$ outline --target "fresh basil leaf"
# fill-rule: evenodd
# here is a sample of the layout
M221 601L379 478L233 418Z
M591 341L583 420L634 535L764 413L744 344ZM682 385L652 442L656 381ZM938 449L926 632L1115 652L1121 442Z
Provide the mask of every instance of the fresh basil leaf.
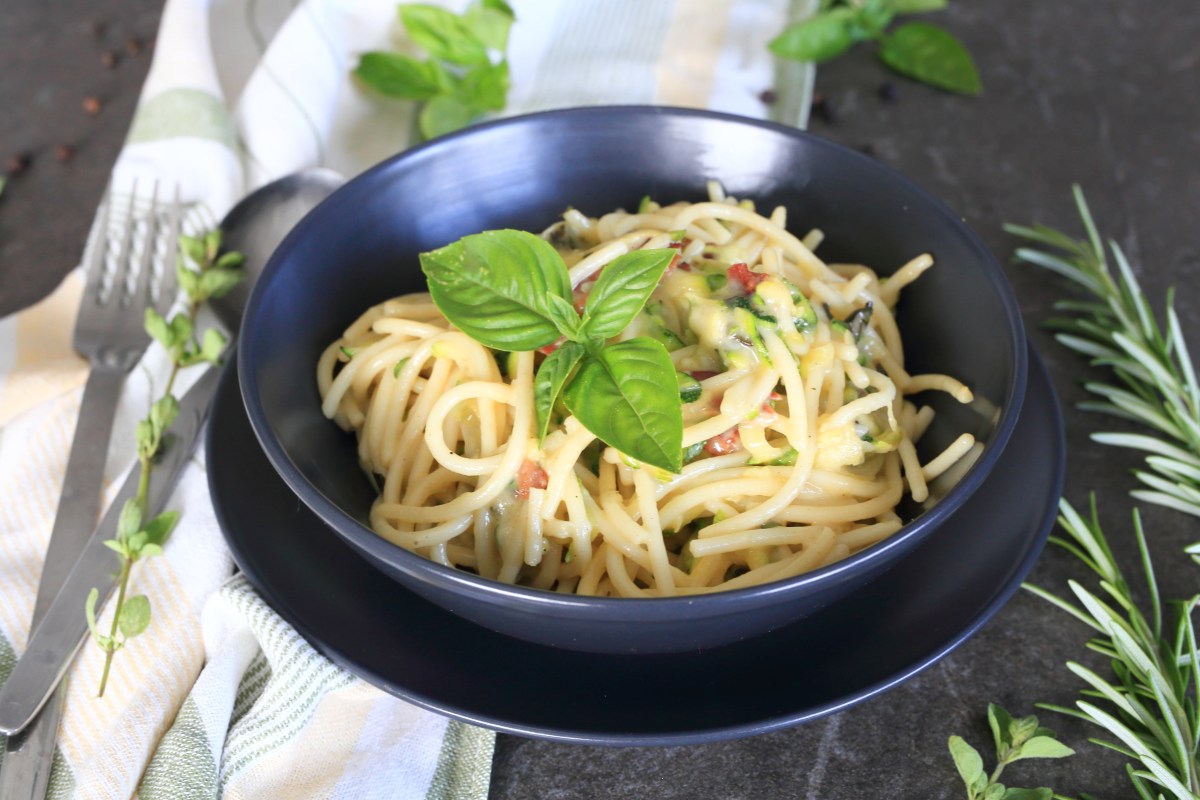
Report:
M986 780L982 759L977 750L960 737L955 735L949 738L949 749L957 769L964 783L969 787L973 786L978 779L982 777Z
M988 785L984 791L980 800L1002 800L1006 792L1006 787L1002 784L998 783L994 783Z
M657 286L676 251L671 249L634 250L613 260L601 272L584 305L584 322L580 332L582 336L606 339L618 334L632 321Z
M480 115L480 109L454 95L440 95L423 104L418 119L418 125L422 136L428 140L466 127Z
M477 41L489 48L502 51L506 48L511 26L515 17L511 8L503 3L501 8L489 3L469 6L462 14L462 21Z
M674 380L674 366L662 344L646 337L636 338L609 345L583 359L574 378L564 391L564 399L568 408L586 428L604 442L631 457L656 467L675 472L681 469L682 412Z
M581 320L579 316L571 302L558 295L550 295L546 298L549 304L549 311L552 319L558 327L560 334L570 340L579 341L583 339L581 331Z
M583 346L575 342L568 341L549 355L540 366L534 379L534 399L537 418L537 431L539 442L545 438L553 409L558 400L569 377L587 351Z
M973 60L964 46L948 32L937 26L921 22L912 22L898 27L883 41L879 54L884 63L897 72L938 88L957 93L978 95L982 90L982 84Z
M503 14L512 20L515 20L515 13L511 6L504 0L481 0L481 6L486 9Z
M502 230L470 235L438 250L421 254L420 261L432 299L449 321L480 343L496 349L514 351L532 350L556 341L561 333L549 297L570 298L571 288L567 268L559 255L549 243L535 235L520 231Z
M821 62L829 60L845 52L855 42L850 31L856 15L852 9L838 7L788 27L767 45L776 56L795 60Z
M941 10L947 8L948 0L891 0L891 5L892 11L896 14L907 14L922 13Z
M476 115L483 110L499 111L505 107L509 86L509 69L506 60L495 64L482 64L472 68L463 76L455 92L455 96L462 102L476 110Z
M399 5L401 20L410 38L434 57L457 65L468 66L488 61L487 49L484 44L476 38L470 27L456 14L441 7L419 3Z
M424 61L399 53L372 51L363 54L354 74L374 90L386 96L404 100L427 101L449 89L448 77L445 71L437 62L429 60Z
M126 597L120 613L118 624L120 629L125 638L132 638L144 632L150 623L151 615L151 609L149 599L144 595L135 595Z
M850 26L851 39L856 42L865 41L881 36L894 17L895 13L889 0L864 0L857 13L852 18Z

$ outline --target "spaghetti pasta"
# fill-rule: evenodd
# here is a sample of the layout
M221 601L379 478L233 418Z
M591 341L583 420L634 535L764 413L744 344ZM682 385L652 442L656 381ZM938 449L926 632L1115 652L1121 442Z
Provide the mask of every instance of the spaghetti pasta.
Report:
M865 266L827 264L812 251L824 237L818 229L799 237L787 231L785 208L763 217L748 200L728 197L714 184L707 202L661 205L647 200L633 213L620 210L592 219L572 209L542 234L564 257L579 305L607 263L632 249L672 247L677 254L646 305L616 340L647 336L663 343L678 374L682 402L684 465L677 475L640 463L602 443L560 404L543 439L536 432L533 383L537 364L553 346L534 352L496 353L452 326L425 293L388 300L368 310L325 350L316 369L324 414L358 436L361 465L381 483L369 520L378 535L429 558L499 580L563 592L640 597L683 595L764 583L821 567L877 543L902 527L895 508L906 492L919 502L928 496L927 484L977 445L967 432L924 465L914 446L934 414L910 395L939 390L966 404L971 389L948 375L909 375L892 309L900 291L934 263L927 254L917 255L885 282Z

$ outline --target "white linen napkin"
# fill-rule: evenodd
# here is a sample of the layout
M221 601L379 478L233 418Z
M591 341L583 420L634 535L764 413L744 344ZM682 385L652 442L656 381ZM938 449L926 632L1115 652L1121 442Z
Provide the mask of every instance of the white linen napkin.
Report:
M163 554L138 565L131 590L149 595L155 614L149 630L117 655L106 696L94 697L103 658L97 647L87 643L73 669L51 782L50 797L405 798L485 798L494 734L411 706L367 684L327 660L266 605L234 568L214 516L200 452L168 505L183 515ZM349 76L361 51L392 48L403 40L394 1L370 0L167 0L153 58L127 142L113 170L113 186L178 190L192 231L212 226L248 190L296 169L320 163L352 176L406 146L414 112L411 105L370 96ZM756 117L770 115L761 93L773 88L795 124L804 125L811 70L773 63L765 44L791 19L809 12L813 0L512 0L517 19L509 48L512 85L507 114L585 104L647 103L704 107ZM69 337L82 286L77 271L48 299L0 323L0 682L25 645L40 567L52 522L87 365L70 350ZM124 389L106 473L112 492L133 462L133 429L165 375L165 357L153 345Z

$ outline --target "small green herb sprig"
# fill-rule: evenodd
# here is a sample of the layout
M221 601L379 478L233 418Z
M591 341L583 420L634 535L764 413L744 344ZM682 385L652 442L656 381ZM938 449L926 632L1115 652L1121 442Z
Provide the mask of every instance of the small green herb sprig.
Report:
M1014 719L1005 709L995 704L988 704L988 721L993 735L997 765L989 776L985 770L982 757L975 748L959 736L950 736L948 746L956 767L965 784L968 800L1048 800L1061 797L1048 788L1029 789L1004 786L999 779L1006 766L1020 760L1034 758L1062 758L1072 755L1074 751L1056 739L1053 731L1040 726L1035 716Z
M948 0L822 0L820 11L812 17L785 28L768 46L776 56L803 61L826 62L841 55L857 43L872 41L878 44L878 56L885 65L895 72L943 90L977 96L982 90L982 83L972 57L959 40L941 27L925 22L906 22L889 31L888 27L896 16L945 9Z
M398 52L374 51L363 53L354 74L373 90L387 97L419 102L418 129L426 140L469 125L488 112L504 110L509 86L509 68L504 55L514 14L505 0L479 0L470 4L461 15L433 5L409 3L399 5L399 17L411 40L430 54L429 58L421 59Z
M677 473L682 466L682 413L674 366L663 344L644 336L610 344L605 341L621 332L640 311L676 253L671 249L633 251L616 258L604 268L584 304L582 315L575 310L568 269L556 250L540 237L522 231L500 230L471 235L438 250L419 256L434 302L451 323L483 345L501 351L532 351L565 340L544 360L536 372L534 389L538 436L545 436L551 415L560 398L575 417L600 440L635 459Z
M137 423L136 432L139 481L136 495L124 504L119 519L115 538L104 543L122 559L112 625L107 633L100 630L96 615L98 592L94 587L86 600L85 613L93 639L106 655L97 696L104 696L114 655L131 639L146 631L151 619L151 603L145 595L127 595L132 566L141 559L159 554L179 519L178 511L166 511L148 519L148 495L150 475L169 429L179 414L179 403L172 393L179 371L196 364L217 364L228 340L219 330L211 327L198 336L196 330L196 314L205 302L228 292L242 279L243 256L239 253L221 253L222 235L218 229L198 237L182 236L176 272L187 299L186 309L167 319L151 307L145 311L145 327L150 336L164 348L171 365L163 395L152 403L147 417Z

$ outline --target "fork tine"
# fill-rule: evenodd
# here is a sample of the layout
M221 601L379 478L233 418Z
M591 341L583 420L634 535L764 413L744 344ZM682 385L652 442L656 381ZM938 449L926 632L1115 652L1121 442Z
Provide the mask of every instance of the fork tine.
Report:
M123 222L123 234L118 257L116 261L116 271L114 275L110 297L118 302L124 297L124 291L130 265L133 260L132 255L132 241L136 226L135 206L137 194L137 184L136 179L131 186L126 218Z
M137 270L135 287L132 296L132 303L144 307L149 307L154 303L150 293L151 277L158 233L158 184L156 180L152 188L150 205L146 215L147 234L144 238L143 248Z
M101 200L103 211L90 231L89 246L86 250L86 258L83 265L85 273L84 297L95 301L98 297L104 271L108 237L108 228L111 220L112 186L110 181Z
M173 201L169 207L163 264L163 271L158 284L158 296L154 300L159 313L165 315L175 301L177 290L177 275L176 264L180 231L182 219L182 211L179 199L179 188L176 184Z

